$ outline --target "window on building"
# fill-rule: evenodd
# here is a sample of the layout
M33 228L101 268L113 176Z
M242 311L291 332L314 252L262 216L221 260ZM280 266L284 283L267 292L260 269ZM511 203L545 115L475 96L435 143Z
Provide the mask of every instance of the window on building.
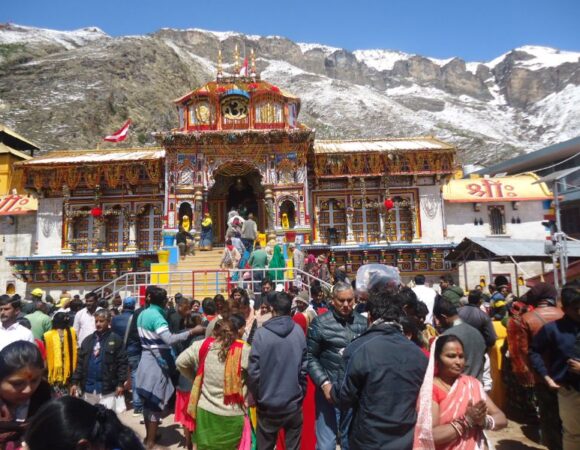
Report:
M91 252L94 247L94 236L93 227L94 229L93 217L89 212L89 207L85 207L80 210L86 213L85 214L79 215L73 219L73 228L74 232L73 237L73 243L72 248L75 253L84 253Z
M337 240L337 244L346 240L347 223L346 218L345 203L344 199L328 198L319 199L319 218L318 216L319 223L318 230L320 235L318 239L322 242L329 243L330 235L332 233L333 240Z
M123 213L120 207L113 208L114 213L106 217L106 247L108 251L114 252L123 251L128 244L126 240L128 234L125 230L125 222Z
M386 219L386 231L387 239L392 242L395 241L412 241L414 234L414 222L413 205L412 196L397 196L393 198L394 206L391 210L387 212Z
M367 207L368 204L373 203L380 204L378 197L367 197L364 201L362 197L353 197L353 217L352 221L353 233L355 241L360 242L375 243L379 241L380 233L380 223L377 209L373 207Z
M161 241L162 221L161 214L155 211L155 208L151 205L147 205L138 217L137 224L137 238L139 250L150 250L148 251L156 250L160 247Z
M502 235L506 234L505 219L505 215L503 206L491 206L488 208L490 220L491 234L494 235Z

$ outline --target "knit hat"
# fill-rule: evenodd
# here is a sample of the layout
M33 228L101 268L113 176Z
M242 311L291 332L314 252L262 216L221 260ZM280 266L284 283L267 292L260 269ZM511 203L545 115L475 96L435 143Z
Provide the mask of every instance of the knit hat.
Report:
M296 296L295 296L294 300L297 302L303 302L301 303L309 304L310 302L309 295L307 291L302 291Z

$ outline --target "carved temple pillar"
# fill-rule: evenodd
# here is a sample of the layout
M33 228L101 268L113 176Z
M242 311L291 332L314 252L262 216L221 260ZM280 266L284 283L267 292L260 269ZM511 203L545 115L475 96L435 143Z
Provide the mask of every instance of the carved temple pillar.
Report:
M96 252L101 252L105 251L105 234L106 232L104 215L99 217L94 217L93 221L93 225L94 229L93 228L94 243L95 245L93 250Z
M350 206L346 208L347 230L347 237L346 235L347 244L354 244L355 242L353 230L353 221L354 209Z
M131 212L128 214L129 230L129 234L128 245L125 250L129 252L134 252L138 250L137 247L137 217L135 212Z
M274 209L274 196L272 191L268 186L264 192L264 198L266 217L266 229L267 237L268 241L276 238L274 227L275 213Z
M73 252L71 247L71 243L74 238L74 222L71 213L69 201L70 199L70 191L67 185L65 184L62 189L62 193L64 200L63 223L63 240L61 250L61 254L72 254Z
M381 208L379 211L379 222L380 230L379 239L379 243L386 243L386 233L385 226L386 215L385 211Z
M203 216L203 202L204 198L203 193L203 186L195 186L194 199L194 210L193 212L194 216L192 219L192 225L195 231L194 235L196 244L198 245L200 240L201 228L201 224Z

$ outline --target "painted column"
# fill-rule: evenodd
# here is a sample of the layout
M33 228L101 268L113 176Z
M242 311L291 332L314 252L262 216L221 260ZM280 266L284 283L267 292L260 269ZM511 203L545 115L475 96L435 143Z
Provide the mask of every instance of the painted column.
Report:
M385 220L385 215L386 215L385 211L381 208L379 212L379 223L380 227L379 242L382 243L386 243Z
M73 219L71 216L70 203L69 205L70 195L70 191L67 185L65 184L62 189L62 194L64 199L63 224L63 240L61 254L72 254L71 242L74 238L74 224Z
M137 251L137 244L136 240L137 230L137 217L135 213L131 211L128 216L129 222L129 240L127 248L125 250L129 252L133 252Z
M267 237L268 241L276 238L274 227L274 196L272 191L270 187L266 187L264 194L264 199L266 214L266 227Z
M353 244L355 243L353 230L353 226L352 222L353 222L354 209L350 206L346 208L347 228L347 244Z
M197 247L199 244L201 232L201 225L203 213L203 186L195 186L194 198L194 202L192 224L195 232L194 234L196 245Z

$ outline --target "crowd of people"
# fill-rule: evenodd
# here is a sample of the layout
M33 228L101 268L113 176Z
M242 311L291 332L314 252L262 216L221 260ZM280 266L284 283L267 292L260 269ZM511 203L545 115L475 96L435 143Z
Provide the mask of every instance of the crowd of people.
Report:
M580 283L570 282L558 293L551 284L537 283L522 298L515 298L505 277L497 277L487 293L480 285L467 293L447 276L441 278L438 291L426 284L425 276L417 275L410 288L390 272L367 272L366 278L351 282L340 270L329 275L330 291L316 284L308 289L277 282L275 270L264 273L259 293L237 287L225 297L221 294L197 300L178 294L171 298L159 286L148 286L144 297L86 294L84 300L64 292L57 303L35 288L30 300L0 295L0 449L155 449L169 412L182 428L186 448L202 450L245 449L373 449L492 449L488 432L507 426L505 411L540 425L542 441L549 449L580 449ZM143 442L117 418L128 407L143 421L145 438ZM302 259L320 272L323 262L309 256ZM258 249L249 258L262 259Z

